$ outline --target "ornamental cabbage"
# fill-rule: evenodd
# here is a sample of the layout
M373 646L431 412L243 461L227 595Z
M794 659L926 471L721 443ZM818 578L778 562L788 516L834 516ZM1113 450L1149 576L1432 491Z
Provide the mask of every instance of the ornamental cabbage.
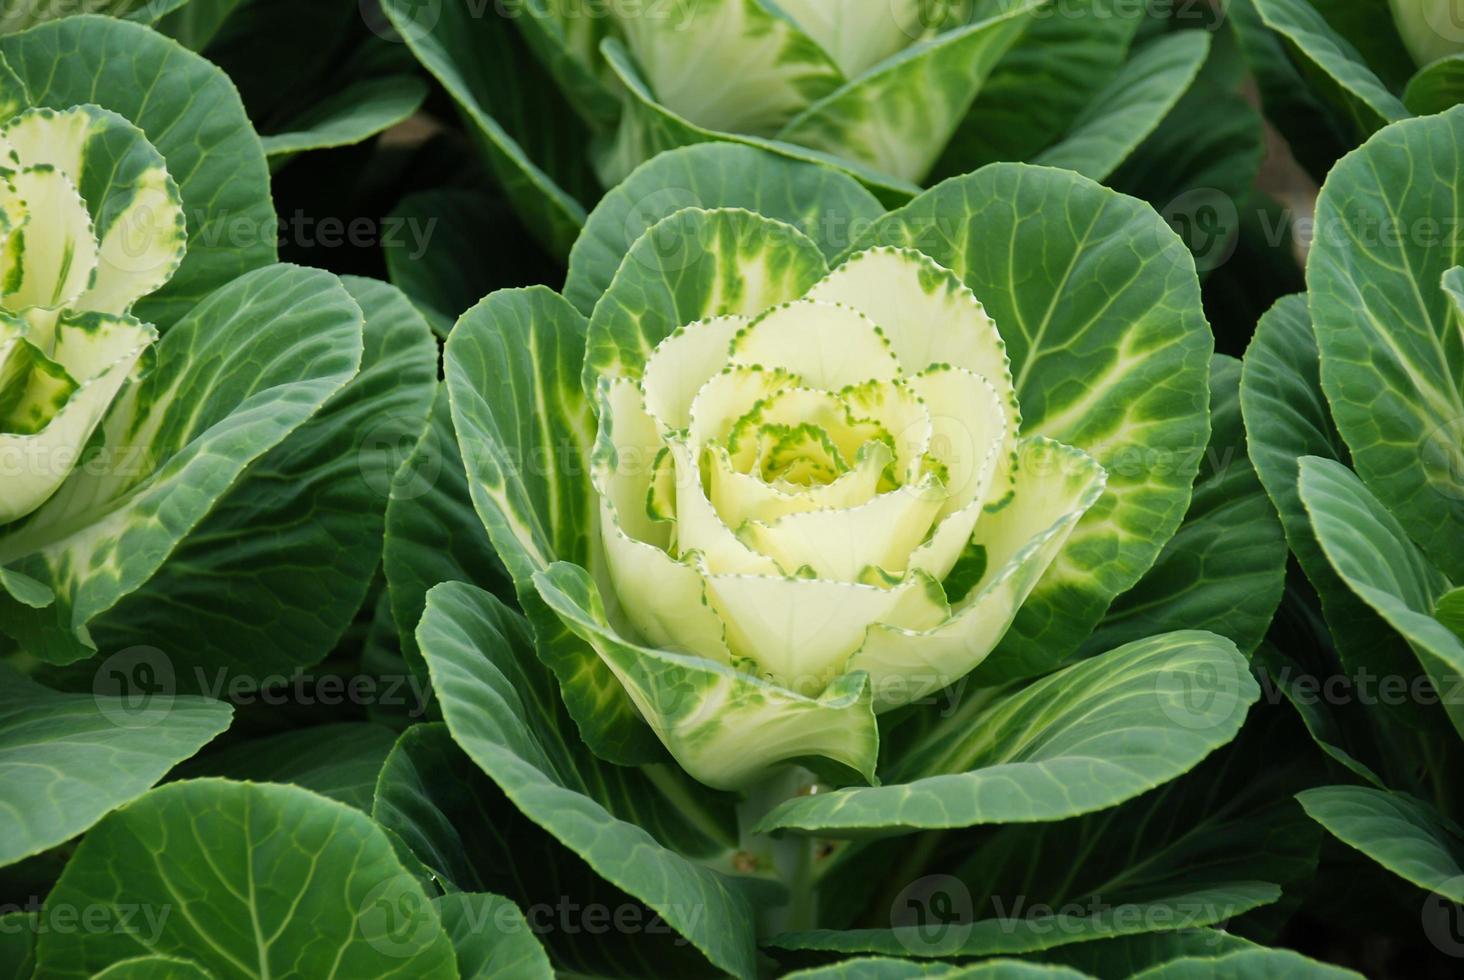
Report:
M848 176L749 148L707 144L670 151L643 166L598 206L573 253L563 296L541 287L493 292L454 325L444 352L452 419L473 499L582 737L600 757L628 766L674 758L689 775L714 788L744 788L773 778L785 762L811 768L830 784L875 783L886 719L923 711L970 675L984 688L1052 673L1071 659L1168 626L1113 623L1103 639L1093 635L1108 606L1147 571L1183 517L1208 432L1209 334L1200 311L1192 259L1149 207L1057 169L1000 164L951 180L890 213ZM862 230L850 250L834 242L850 226ZM659 219L668 186L680 207ZM1195 637L1163 639L1188 650Z
M0 312L0 463L6 479L0 501L0 525L28 514L50 497L74 468L87 441L157 335L153 327L127 315L135 301L166 283L182 259L186 235L178 192L159 155L143 134L121 116L91 104L56 111L39 107L16 114L0 130ZM89 168L104 165L131 178L126 190L91 178ZM85 200L85 191L101 196L104 187L107 200Z
M912 249L875 248L854 255L801 298L752 317L721 316L682 326L655 347L641 378L607 381L601 390L600 431L592 471L600 499L600 531L615 594L641 641L728 664L812 698L852 671L867 672L878 710L900 707L960 678L987 656L1080 517L1102 492L1106 474L1085 452L1048 440L1019 438L1020 413L1003 341L977 297L949 271ZM1013 489L1021 467L1031 470L1019 499Z
M563 34L564 54L575 59L581 72L602 77L608 90L625 92L618 132L596 165L608 187L655 151L646 135L647 119L636 108L641 89L672 120L706 131L773 139L838 156L880 175L917 183L928 174L1000 56L1021 36L1035 3L1018 3L990 15L962 3L934 8L920 0L863 3L817 0L699 0L686 4L662 4L620 11L613 4L598 19L575 3L551 3L541 30Z

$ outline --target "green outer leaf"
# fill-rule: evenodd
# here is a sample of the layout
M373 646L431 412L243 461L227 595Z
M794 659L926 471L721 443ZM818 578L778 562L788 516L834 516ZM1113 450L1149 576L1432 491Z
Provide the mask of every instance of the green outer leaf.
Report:
M1458 827L1416 798L1400 793L1359 786L1330 786L1307 790L1297 797L1308 814L1337 838L1404 879L1458 903L1464 903L1464 839Z
M968 699L894 759L884 787L846 789L792 800L777 807L758 824L757 831L789 829L835 836L900 833L910 830L1063 819L1115 805L1177 777L1234 736L1260 691L1231 641L1207 632L1175 632L1132 643L1057 672L1013 693Z
M527 912L556 969L591 976L697 975L707 970L704 957L633 897L602 879L583 859L518 809L493 780L454 742L446 724L418 724L404 733L380 773L373 815L421 868L423 876L448 893L492 893L506 896ZM675 833L650 806L637 815L632 811L640 803L651 803L655 790L638 776L620 780L627 771L595 762L580 742L565 743L557 734L572 730L554 691L552 679L527 649L515 646L504 668L530 711L541 696L537 727L547 749L587 761L586 774L606 780L594 790L607 802L632 808L631 819L676 851ZM565 917L591 908L634 910L632 928L607 930L561 927ZM553 868L552 875L525 875L523 868Z
M1081 519L1067 545L1027 601L995 653L976 671L981 683L1046 672L1079 646L1116 595L1134 585L1181 522L1209 433L1207 376L1212 340L1201 308L1193 261L1177 237L1148 206L1067 172L1018 164L994 164L966 177L951 179L876 222L854 249L883 244L913 247L960 275L992 317L1007 346L1023 417L1023 436L1042 435L1085 450L1109 473L1106 495Z
M274 671L283 674L317 663L335 646L366 598L371 570L380 559L388 494L405 449L422 429L436 388L437 346L424 320L397 289L375 280L347 277L341 283L365 315L362 369L305 424L251 466L150 581L122 601L96 624L94 635L105 649L146 643L166 650L179 672L206 674L213 686L235 677L260 678Z
M396 732L382 725L360 722L341 722L310 727L258 738L246 738L185 764L173 775L188 778L215 776L231 779L292 784L369 813L379 770L396 741Z
M1382 768L1370 719L1373 706L1365 706L1355 702L1347 704L1326 704L1308 688L1302 689L1300 677L1316 677L1272 643L1265 642L1253 653L1253 664L1262 671L1297 712L1311 737L1328 756L1362 780L1380 788L1387 787L1374 768Z
M560 296L543 287L496 292L463 315L446 345L445 367L454 423L475 509L516 585L519 600L534 626L540 655L559 678L565 702L587 744L603 758L626 765L664 758L664 751L608 667L546 607L533 586L533 575L559 559L588 564L596 546L598 503L587 469L595 434L595 421L579 384L586 327L584 318Z
M423 7L412 0L382 0L381 7L414 55L450 95L470 125L469 129L493 174L532 233L552 255L567 255L585 220L585 202L597 192L582 159L585 134L574 113L531 57L527 56L513 26L493 8L475 17L470 5L453 0Z
M640 711L685 770L707 786L738 790L757 783L775 764L794 759L831 759L872 783L878 751L878 733L867 675L856 672L839 677L816 699L798 695L735 668L698 657L643 647L624 641L607 621L600 594L586 572L577 566L559 563L534 576L543 600L585 641L592 644L628 691Z
M387 506L383 566L389 589L391 613L400 637L401 652L414 675L424 681L427 674L416 645L415 630L424 610L427 591L439 582L458 581L476 584L504 597L512 595L511 581L474 509L464 467L453 428L446 384L439 384L428 423L413 451L392 482L391 498Z
M1404 103L1413 114L1422 116L1442 112L1464 101L1464 54L1455 54L1440 59L1423 67L1409 80L1403 95Z
M1059 822L1010 824L962 839L961 847L911 847L901 841L884 850L865 848L876 860L865 870L846 860L820 881L823 891L854 890L874 872L881 887L873 890L883 903L866 910L856 922L871 923L886 915L893 926L920 924L923 910L927 926L1005 918L1019 936L1021 919L1037 919L1050 910L1131 908L1131 915L1163 897L1260 881L1280 885L1308 881L1315 873L1322 833L1293 800L1294 792L1313 783L1312 760L1278 762L1275 748L1296 734L1296 720L1285 708L1260 710L1232 744L1213 754L1192 771L1118 807ZM1123 976L1153 962L1168 945L1167 958L1189 952L1217 952L1222 934L1210 933L1208 942L1181 946L1136 940L1105 942L1114 949L1091 948L1059 961L1098 973ZM1143 919L1146 930L1176 929L1178 920ZM1107 964L1107 970L1095 970L1085 959ZM942 942L938 929L931 928L933 942Z
M420 108L427 95L426 84L412 75L395 75L356 82L308 106L296 117L289 120L287 131L261 136L261 142L268 157L275 158L309 150L354 145L380 133L411 116Z
M1217 353L1212 362L1211 378L1212 434L1184 523L1140 582L1117 599L1082 649L1090 654L1151 634L1182 628L1203 629L1230 637L1247 656L1259 645L1283 596L1287 555L1286 539L1276 513L1248 457L1239 396L1241 362Z
M802 970L784 975L786 980L895 980L911 978L947 978L965 980L1082 980L1086 975L1063 967L1031 963L1008 959L997 959L966 965L958 965L874 957L847 959L827 966Z
M434 899L433 904L455 948L460 980L550 980L554 975L547 956L518 907L508 900L497 895L457 893Z
M988 75L1025 30L1043 0L1022 0L981 9L991 15L908 47L807 107L782 128L779 139L857 161L879 172L917 183L923 181L966 115Z
M657 344L681 326L715 316L730 314L751 316L800 297L827 274L828 267L817 245L792 226L740 209L703 210L688 207L650 227L630 248L596 307L588 325L582 383L588 398L593 398L601 378L640 377L647 360Z
M1404 44L1394 17L1366 0L1309 0L1331 27L1351 44L1388 89L1395 92L1402 89L1418 67Z
M34 579L12 570L0 567L0 590L23 605L35 609L44 608L56 600L50 588Z
M1042 961L1063 964L1105 980L1126 980L1146 968L1184 957L1201 957L1211 958L1254 947L1249 941L1217 928L1144 933L1131 936L1061 947L1038 956Z
M1281 890L1261 882L1242 882L1208 889L1199 889L1140 904L1101 908L1089 915L1059 911L1051 917L992 918L975 922L903 926L891 929L823 930L780 934L765 943L775 949L808 950L848 953L876 953L886 955L969 956L1040 951L1069 944L1093 941L1150 931L1149 922L1159 921L1171 924L1170 928L1196 928L1216 924L1276 900Z
M1319 11L1306 0L1254 0L1254 4L1265 24L1285 38L1291 51L1301 60L1311 82L1349 118L1356 133L1364 138L1388 123L1408 117L1409 113L1403 104L1371 70L1356 49L1334 30Z
M1247 294L1256 290L1256 284L1240 267L1247 256L1242 250L1239 263L1229 264L1238 248L1265 249L1244 240L1270 243L1278 233L1272 229L1286 227L1285 218L1264 213L1265 201L1252 201L1253 189L1263 156L1263 119L1240 92L1220 87L1203 71L1163 121L1106 181L1113 188L1147 199L1182 238L1194 256L1202 279L1222 269L1226 275L1239 277ZM1224 305L1213 311L1215 293L1235 303L1224 287L1207 288L1207 313L1223 327ZM1300 283L1300 267L1292 260L1290 281ZM1248 331L1259 310L1240 319Z
M44 506L0 536L0 561L48 585L59 599L51 609L36 611L0 602L0 625L27 644L31 653L57 663L71 662L93 652L84 627L148 580L236 482L249 464L285 440L356 374L362 353L362 313L335 277L321 271L274 265L245 275L210 296L170 330L156 347L156 366L142 381L123 392L104 421L94 444L104 452L98 465L80 468Z
M1351 450L1354 469L1447 575L1464 581L1464 337L1459 297L1450 295L1449 279L1464 260L1464 245L1456 231L1464 212L1457 197L1464 170L1457 149L1464 140L1464 106L1390 127L1339 162L1329 175L1317 203L1317 235L1306 265L1309 303L1321 356L1321 380L1337 425Z
M795 161L749 147L722 143L704 143L666 152L639 167L603 198L591 213L570 255L564 296L589 318L632 246L653 225L685 208L741 208L796 228L815 243L828 260L845 250L869 223L883 213L883 206L851 177L828 168Z
M555 709L533 699L551 691L541 683L532 688L514 680L522 670L522 633L503 606L487 594L464 585L450 583L433 588L418 635L448 725L456 741L525 814L585 860L601 877L648 905L716 967L739 976L754 973L753 916L742 894L720 875L667 850L641 826L626 821L627 809L644 820L655 814L637 812L641 804L631 783L636 774L627 772L612 780L608 768L585 759L583 751L562 741L554 723ZM648 789L641 774L641 795Z
M1060 141L1032 157L1034 163L1073 170L1095 180L1104 181L1158 126L1193 83L1210 50L1210 36L1207 32L1187 30L1169 34L1146 44L1127 61L1109 83L1100 90L1073 121L1070 128Z
M152 23L189 2L189 0L93 0L82 5L84 12L145 23ZM74 15L68 4L41 2L30 2L8 11L0 18L0 33L7 34L14 33L51 20Z
M1347 450L1335 428L1321 389L1317 348L1304 295L1282 297L1260 320L1242 365L1241 400L1250 458L1281 518L1289 546L1317 592L1341 658L1350 672L1363 665L1376 674L1397 673L1412 657L1391 628L1352 594L1329 564L1318 543L1297 489L1302 456L1315 456L1347 461Z
M10 67L3 54L0 54L0 116L7 120L23 111L32 104L28 87Z
M92 980L212 980L214 975L204 970L191 960L168 956L143 956L117 962L93 975Z
M598 146L596 167L602 181L608 186L615 186L632 170L662 152L703 142L725 142L763 149L791 160L824 165L855 177L883 199L905 201L919 192L918 186L902 178L874 170L854 159L783 141L703 128L685 120L657 101L635 66L630 55L618 39L608 38L600 45L603 56L618 78L624 93L620 126L612 139Z
M1282 133L1297 160L1319 184L1334 161L1351 147L1353 139L1349 124L1309 87L1289 55L1285 41L1265 25L1252 0L1232 0L1225 8L1248 67L1255 79L1264 113Z
M1288 980L1347 980L1362 977L1359 973L1307 958L1291 950L1257 948L1230 952L1217 957L1184 957L1151 968L1135 975L1134 980L1250 980L1268 980L1273 977Z
M931 173L936 180L967 173L991 162L1028 160L1061 138L1094 95L1108 84L1121 65L1142 19L1140 9L1117 0L1073 0L1060 10L1054 5L1043 6L1022 35L999 61L980 90L973 105Z
M456 977L452 948L421 889L397 860L386 837L363 813L298 788L208 779L169 783L110 816L85 837L47 900L47 907L106 909L108 922L126 922L148 910L163 921L135 928L43 933L38 944L38 971L49 978L84 978L114 962L142 953L182 956L226 977L315 976L339 975L444 980Z
M608 83L606 73L598 63L597 43L613 26L609 16L593 17L596 9L579 0L526 0L515 20L528 45L556 82L566 98L593 129L605 129L614 125L619 113L619 99ZM566 27L566 19L577 15L582 32L572 38Z
M154 688L124 655L101 662L95 674L94 694L66 694L50 690L0 664L0 779L6 787L5 818L7 832L0 836L0 867L56 846L83 832L112 809L140 796L180 761L187 758L229 726L232 709L222 702L188 696L174 697L171 688Z
M1352 472L1336 461L1304 456L1300 462L1300 495L1315 534L1332 567L1350 588L1408 641L1431 680L1456 730L1464 736L1464 642L1432 616L1435 601L1450 585L1407 538L1400 525Z
M265 156L232 83L220 70L172 41L136 24L97 16L74 16L45 24L20 34L0 37L0 53L29 87L32 103L59 109L91 102L122 115L140 128L166 160L169 172L178 185L189 227L189 244L185 260L166 286L139 302L133 314L166 330L209 294L237 276L275 261L277 232Z
M34 950L37 926L37 918L35 912L13 911L0 917L0 975L6 980L32 980L34 971Z
M1434 617L1464 641L1464 587L1456 587L1438 598L1434 610Z

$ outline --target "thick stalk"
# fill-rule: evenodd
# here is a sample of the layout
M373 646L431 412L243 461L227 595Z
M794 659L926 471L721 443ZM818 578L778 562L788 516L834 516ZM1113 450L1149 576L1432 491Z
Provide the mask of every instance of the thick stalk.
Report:
M752 787L738 808L741 853L761 871L773 870L788 892L786 904L759 909L759 933L765 936L780 932L813 928L817 918L817 899L814 862L816 839L788 833L780 837L751 833L751 828L780 803L808 791L816 782L816 778L805 770L791 766Z

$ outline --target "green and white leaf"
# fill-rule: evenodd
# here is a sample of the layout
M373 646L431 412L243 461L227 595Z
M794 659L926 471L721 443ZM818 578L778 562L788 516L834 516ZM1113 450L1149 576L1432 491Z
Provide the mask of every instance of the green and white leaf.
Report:
M1217 353L1211 365L1211 437L1185 520L1140 582L1118 598L1082 649L1093 653L1148 635L1182 628L1205 629L1231 638L1246 655L1255 650L1264 636L1284 591L1287 548L1282 526L1248 456L1240 402L1241 362Z
M362 354L362 316L357 304L332 275L296 267L274 266L242 276L201 303L157 344L154 370L120 396L97 433L98 463L78 470L44 506L0 535L0 562L54 590L57 603L42 611L0 598L0 627L26 644L30 653L56 663L72 662L96 650L87 625L147 582L238 481L249 465L285 440L356 374Z
M140 796L180 761L187 758L230 725L231 708L220 702L189 696L176 696L164 678L149 678L147 659L127 659L125 655L98 664L93 693L62 693L48 689L0 664L0 776L9 790L3 807L8 831L0 840L0 867L61 844L88 829L112 809Z
M614 73L623 96L619 126L594 146L595 168L604 185L614 187L633 170L663 152L703 142L726 142L759 148L796 161L819 164L851 174L885 200L904 201L918 193L918 185L899 177L873 169L857 159L776 139L709 128L692 123L658 101L640 73L630 53L618 39L610 36L600 44L605 62Z
M420 886L402 867L383 832L361 812L295 787L204 779L167 784L107 818L86 836L46 901L48 905L106 910L108 922L150 908L159 919L146 928L43 933L38 944L38 973L55 978L85 978L116 963L145 954L185 958L219 977L326 976L331 974L442 980L458 977L452 947Z
M533 624L541 656L559 678L566 704L587 744L601 757L626 764L664 759L664 752L607 665L542 603L532 577L561 559L593 568L598 502L587 468L595 437L595 421L579 383L586 331L585 319L560 296L542 287L495 292L463 316L446 345L445 368L453 418L474 507L515 584L518 598Z
M945 711L912 742L904 743L880 774L886 785L842 790L789 801L773 811L758 825L760 830L796 830L830 836L859 836L1002 823L1063 819L1113 806L1182 774L1233 737L1259 692L1246 663L1229 640L1204 632L1177 632L1135 642L1082 662L1012 692L962 699L954 710ZM960 698L964 684L947 697Z
M638 378L655 346L680 327L705 319L729 315L754 316L779 304L799 298L828 273L827 265L817 245L794 227L741 209L703 210L688 207L654 225L632 244L590 318L582 382L588 397L598 390L599 379Z
M165 331L211 292L244 273L275 261L277 230L264 154L233 85L219 69L168 39L136 24L101 16L74 16L46 23L21 33L0 37L0 54L29 89L29 105L63 109L90 103L115 112L138 127L163 157L177 186L188 221L189 243L184 261L165 287L138 304L133 314Z
M518 617L487 594L467 586L446 583L432 590L418 636L445 718L455 740L523 813L587 862L598 875L651 908L717 968L740 976L753 970L753 915L743 895L724 877L667 849L647 828L686 840L712 797L685 784L665 797L656 790L651 773L605 765L565 735L567 722L557 703L553 687L529 648L527 633Z
M1040 6L1040 0L1026 0L1020 3L1002 5L991 16L945 32L925 42L907 48L809 105L786 123L776 135L778 139L856 161L876 171L917 184L923 181L966 115L988 74L1019 37Z
M726 664L674 652L647 648L625 641L607 621L600 592L583 568L559 562L534 577L542 598L583 640L592 645L622 684L636 706L683 769L704 784L725 789L744 789L779 763L791 760L832 760L872 783L879 741L868 675L856 671L836 678L818 697L805 697Z
M1079 522L1066 546L1028 599L997 651L978 670L979 684L1047 672L1085 639L1114 597L1137 582L1181 523L1209 433L1207 376L1213 342L1201 308L1193 261L1178 238L1147 205L1101 187L1076 174L1018 164L996 164L941 185L876 222L855 248L881 244L914 248L959 275L993 318L1010 357L1025 436L1044 436L1085 451L1098 460L1108 474L1107 491Z
M674 13L669 7L633 15L628 12L617 17L626 48L653 97L673 115L708 130L773 137L810 102L836 90L844 74L825 50L790 18L760 2L740 0L701 0Z
M590 215L570 255L569 268L563 295L589 318L633 245L654 225L684 209L743 209L768 220L792 226L814 243L829 261L852 245L852 237L885 210L875 198L850 177L835 170L788 159L737 144L705 143L668 151L642 165L603 197Z
M106 649L146 643L166 650L178 671L209 677L210 684L289 673L320 661L332 650L363 604L370 580L366 572L380 560L387 503L395 473L424 424L436 389L437 345L425 321L398 290L375 280L347 277L341 285L364 314L364 348L360 371L311 418L242 474L151 580L124 599L93 627L96 640Z

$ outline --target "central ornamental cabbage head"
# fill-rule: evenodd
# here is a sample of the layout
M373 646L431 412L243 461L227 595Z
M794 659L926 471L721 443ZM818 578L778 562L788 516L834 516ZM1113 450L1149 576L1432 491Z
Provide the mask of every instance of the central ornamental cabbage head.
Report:
M592 473L599 500L605 564L622 619L645 645L715 660L803 698L819 698L863 671L877 711L898 707L958 680L989 654L1080 516L1102 493L1106 474L1088 454L1043 438L1020 439L1020 411L1004 343L978 299L956 276L914 250L877 247L853 256L801 297L754 316L721 316L682 325L654 348L640 376L601 380L599 432ZM681 762L706 781L683 727L662 735ZM640 706L654 728L664 708Z

